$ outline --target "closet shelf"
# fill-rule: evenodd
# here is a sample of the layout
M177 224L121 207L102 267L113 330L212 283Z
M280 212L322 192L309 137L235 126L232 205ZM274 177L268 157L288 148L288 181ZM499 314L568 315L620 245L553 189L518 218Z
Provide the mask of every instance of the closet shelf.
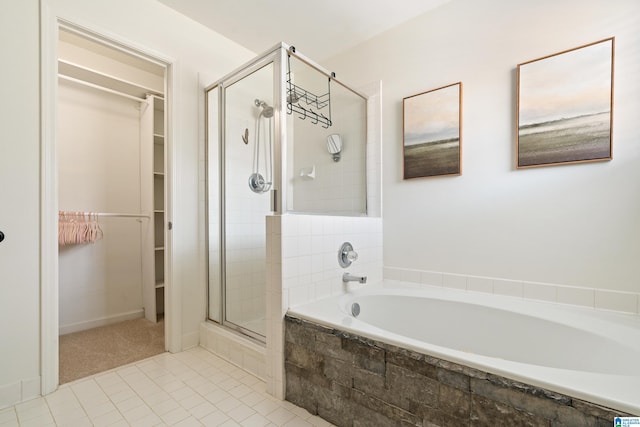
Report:
M153 172L154 176L161 178L165 176L164 172L154 172L156 171Z
M154 139L154 144L163 144L164 142L164 135L160 134L155 134L153 135Z
M149 87L139 84L121 79L116 77L63 59L58 59L58 70L59 74L68 77L79 80L139 98L144 99L146 95L151 94L157 95L159 92Z
M159 246L154 248L156 252L157 251L164 251L165 247L164 249L164 246Z
M156 289L163 288L164 288L164 281L158 281L157 283L156 281L155 287Z
M158 209L157 209L153 211L155 212L153 213L160 214L164 214L164 210Z

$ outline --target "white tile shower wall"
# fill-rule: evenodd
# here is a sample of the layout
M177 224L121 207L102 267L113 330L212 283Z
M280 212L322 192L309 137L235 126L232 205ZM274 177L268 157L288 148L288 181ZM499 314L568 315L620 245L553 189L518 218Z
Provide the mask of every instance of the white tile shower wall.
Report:
M355 141L364 141L364 113L359 111L342 113L347 117L354 117L354 120L339 121L329 130L305 121L297 120L297 116L292 116L296 135L304 135L304 138L298 138L294 144L293 173L291 180L293 184L293 204L292 209L298 212L331 212L336 214L365 211L366 205L366 181L365 177L366 169L365 159L355 148ZM341 135L344 147L340 161L334 162L326 147L327 136L333 133Z
M289 294L289 305L292 307L330 296L344 293L347 289L341 279L344 272L367 276L369 284L381 282L382 278L382 223L380 218L295 215L284 215L282 219L282 289ZM359 258L347 269L341 268L338 263L338 251L342 243L351 242Z
M270 201L267 194L258 194L251 192L247 186L247 179L251 172L253 152L250 145L230 143L226 145L226 159L233 167L226 168L226 245L227 317L237 323L242 324L265 318L264 299L263 300L265 277L265 214L270 208ZM234 135L241 135L245 128L253 128L253 104L252 99L242 104L244 108L231 109L228 120L227 131Z
M266 342L266 384L267 392L275 397L284 399L284 384L283 379L284 365L284 352L282 344L283 326L282 319L289 301L284 301L281 284L282 270L281 216L267 216L266 221L267 251L266 256Z
M640 293L622 292L599 289L502 279L496 278L472 276L388 267L384 267L384 279L397 282L411 286L431 286L444 287L472 292L479 292L516 297L535 300L589 307L591 308L640 315Z
M351 287L365 286L361 284L345 286L341 278L343 272L348 271L353 274L367 276L369 284L379 283L382 279L382 218L300 215L267 216L267 321L267 391L277 397L284 398L283 318L288 308L330 296L344 293ZM338 251L341 244L346 241L351 242L359 256L350 269L342 269L338 264Z

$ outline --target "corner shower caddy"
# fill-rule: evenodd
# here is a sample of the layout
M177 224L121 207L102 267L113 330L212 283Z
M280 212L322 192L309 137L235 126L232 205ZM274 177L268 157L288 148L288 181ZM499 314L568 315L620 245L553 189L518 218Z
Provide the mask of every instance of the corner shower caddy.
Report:
M321 124L323 128L328 128L332 125L331 114L331 93L330 88L331 78L335 78L335 73L331 71L331 76L327 78L327 93L320 95L316 95L311 92L306 90L299 86L293 84L291 76L290 54L287 54L287 89L286 93L287 97L287 113L291 114L294 112L298 113L301 120L305 120L308 116L313 124ZM319 110L327 108L328 116L313 110L312 106ZM295 47L291 46L288 51L295 53ZM306 107L301 106L301 102L305 103Z

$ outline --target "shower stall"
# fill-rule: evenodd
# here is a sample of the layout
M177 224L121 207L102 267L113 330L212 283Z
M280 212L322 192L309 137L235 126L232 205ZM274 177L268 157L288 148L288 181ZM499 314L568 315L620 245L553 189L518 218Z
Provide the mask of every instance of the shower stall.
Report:
M361 216L367 213L366 151L367 131L367 101L365 96L338 81L336 76L297 52L294 47L280 44L206 88L206 118L207 124L206 147L206 189L208 268L208 319L240 333L259 344L267 341L266 304L266 261L267 257L266 216L297 214Z

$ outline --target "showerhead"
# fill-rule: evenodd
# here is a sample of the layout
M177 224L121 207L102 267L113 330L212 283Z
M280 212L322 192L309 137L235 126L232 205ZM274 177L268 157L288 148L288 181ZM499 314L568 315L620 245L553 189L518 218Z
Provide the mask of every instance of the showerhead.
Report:
M260 115L269 118L273 117L274 113L274 111L273 107L269 106L266 102L258 99L254 99L256 100L254 101L255 105L262 108Z

